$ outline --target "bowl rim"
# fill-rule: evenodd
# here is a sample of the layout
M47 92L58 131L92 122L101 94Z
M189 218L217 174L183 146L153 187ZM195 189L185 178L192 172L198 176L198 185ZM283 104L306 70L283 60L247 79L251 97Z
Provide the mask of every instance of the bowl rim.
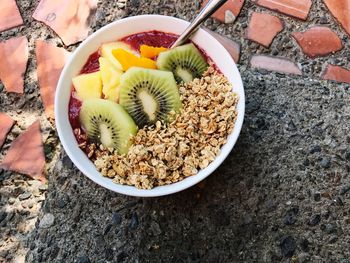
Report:
M152 197L168 195L187 189L203 180L216 170L228 156L232 150L240 134L243 123L245 111L245 95L243 83L239 72L236 65L228 51L209 33L205 30L201 28L198 29L199 32L212 41L216 42L216 46L222 47L221 48L232 67L233 71L236 71L238 78L237 80L241 89L239 96L239 103L242 108L238 112L234 127L226 142L222 147L228 144L229 148L224 153L222 152L212 161L208 167L200 170L197 174L184 179L178 182L163 186L158 186L151 189L139 189L133 186L123 185L112 182L108 183L104 183L98 180L95 175L90 174L84 167L82 162L78 160L73 152L72 143L66 141L66 137L60 122L62 113L59 109L61 104L60 93L64 87L63 84L65 76L69 70L70 66L77 56L86 46L91 41L97 37L101 32L125 23L129 23L138 20L148 19L151 18L164 19L164 23L170 22L170 20L181 23L185 26L190 24L189 22L175 17L160 15L140 15L136 16L132 16L115 21L102 27L85 39L73 53L69 57L61 73L57 86L55 94L55 121L59 139L66 153L75 165L83 174L96 183L101 186L112 191L129 196L142 197ZM122 186L116 189L112 186L114 185ZM98 171L99 177L103 177ZM191 177L191 181L185 181ZM203 51L207 51L204 47ZM198 176L200 172L202 176ZM162 191L159 189L167 189ZM68 120L68 115L66 117Z

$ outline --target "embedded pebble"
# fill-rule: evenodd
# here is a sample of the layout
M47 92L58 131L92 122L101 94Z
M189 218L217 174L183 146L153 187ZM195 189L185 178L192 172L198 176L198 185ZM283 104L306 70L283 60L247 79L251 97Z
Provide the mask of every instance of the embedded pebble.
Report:
M79 263L90 263L91 262L89 258L87 256L83 255L84 256L80 256L78 257L76 262Z
M296 207L295 207L291 209L287 211L287 212L283 220L283 223L286 225L293 225L297 220L297 215L299 211L300 210Z
M132 215L131 220L129 226L129 228L133 230L137 228L139 224L139 222L138 217L136 212L135 211Z
M47 228L51 227L54 223L55 218L53 214L49 213L47 214L45 214L42 219L41 219L39 224L39 228Z
M111 248L107 248L105 251L105 258L108 262L109 261L113 260L114 256L114 252Z
M337 230L336 226L333 224L329 223L325 225L325 227L324 231L329 234L335 233Z
M0 211L0 223L6 218L7 214L5 211Z
M318 214L314 215L310 218L310 220L308 224L312 226L314 226L318 224L319 224L319 223L321 220L321 216Z
M328 158L325 157L321 159L320 164L323 168L330 168L331 164L331 160Z
M19 195L18 199L22 201L27 199L31 197L33 195L29 192L26 192L20 195Z
M296 248L296 243L295 239L291 236L286 236L282 238L280 242L280 246L282 255L286 257L292 257Z
M113 213L112 218L112 224L115 225L120 225L122 221L122 218L120 214L118 213Z
M39 190L42 191L46 191L48 189L48 185L46 184L42 184L39 186Z
M347 193L350 189L350 184L349 184L342 186L340 190L340 195L343 195Z

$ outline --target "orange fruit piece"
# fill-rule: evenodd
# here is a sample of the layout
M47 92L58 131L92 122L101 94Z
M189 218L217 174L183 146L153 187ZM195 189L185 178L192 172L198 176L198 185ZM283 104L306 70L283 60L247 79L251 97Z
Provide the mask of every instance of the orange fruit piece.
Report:
M141 45L140 48L140 52L142 57L149 58L153 58L157 56L162 52L168 50L168 48L162 47L156 47L145 45Z
M148 58L142 58L137 56L133 54L132 53L120 48L119 48L112 51L113 56L120 62L124 71L128 70L129 68L134 66L137 67L147 68L152 69L156 69L156 63L155 61Z

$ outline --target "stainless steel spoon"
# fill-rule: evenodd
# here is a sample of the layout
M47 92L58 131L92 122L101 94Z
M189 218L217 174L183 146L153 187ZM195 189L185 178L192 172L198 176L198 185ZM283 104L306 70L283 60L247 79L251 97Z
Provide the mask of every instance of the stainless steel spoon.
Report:
M207 4L193 21L180 36L170 48L174 48L183 44L186 42L199 27L201 23L207 19L209 17L224 4L227 0L210 0Z

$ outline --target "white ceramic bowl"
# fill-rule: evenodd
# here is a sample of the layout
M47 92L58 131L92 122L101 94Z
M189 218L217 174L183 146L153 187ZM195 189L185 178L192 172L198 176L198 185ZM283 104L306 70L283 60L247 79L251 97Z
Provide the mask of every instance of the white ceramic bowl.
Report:
M178 34L182 33L189 23L183 20L172 17L157 15L143 15L122 19L114 22L102 28L87 38L75 51L70 57L61 74L56 91L55 102L55 113L56 125L61 142L67 154L80 171L96 183L108 189L125 195L147 197L167 195L183 190L192 186L199 182L211 174L225 159L229 154L233 147L239 135L243 122L245 106L245 99L243 86L240 74L233 60L229 54L219 42L207 32L200 29L191 40L200 47L211 57L218 67L233 85L233 90L239 94L238 115L233 131L229 136L226 144L222 147L220 155L206 168L200 171L195 175L187 178L179 182L169 185L156 187L150 190L137 189L136 187L116 184L112 182L112 180L102 176L96 169L94 165L87 157L83 151L79 148L68 119L68 106L71 90L72 78L77 75L89 56L99 48L102 43L114 41L131 34L154 30Z

